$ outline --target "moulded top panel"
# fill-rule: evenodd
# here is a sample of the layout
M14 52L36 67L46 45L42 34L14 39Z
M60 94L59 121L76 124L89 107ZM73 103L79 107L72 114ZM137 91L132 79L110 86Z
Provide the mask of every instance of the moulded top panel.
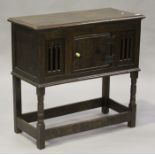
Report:
M106 22L113 21L117 21L135 19L140 19L145 18L143 15L139 14L132 13L111 8L106 8L102 9L92 10L81 11L77 11L61 13L48 14L40 15L27 16L10 18L7 20L13 23L19 24L36 30L40 30L47 29L65 27L74 26L87 24L94 23Z

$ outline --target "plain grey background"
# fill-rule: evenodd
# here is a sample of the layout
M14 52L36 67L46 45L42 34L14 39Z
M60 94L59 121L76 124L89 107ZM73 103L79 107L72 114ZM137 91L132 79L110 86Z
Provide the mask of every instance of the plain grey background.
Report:
M0 153L155 153L155 66L155 25L155 0L0 0ZM129 128L124 124L99 129L61 138L55 139L47 142L47 148L41 151L36 149L35 142L34 140L25 134L16 135L13 131L13 115L12 92L12 81L10 73L11 71L11 30L10 23L7 22L7 18L17 16L37 14L42 14L56 12L63 12L75 10L81 10L101 8L105 8L106 7L112 7L123 10L144 14L147 18L142 23L141 53L140 60L140 66L142 70L139 77L138 83L137 102L138 106L137 117L137 127L133 129ZM95 98L101 96L101 79L96 79L87 81L62 85L56 86L46 89L45 105L48 107L70 103ZM127 105L129 101L130 83L129 75L122 75L124 76L111 77L111 97ZM46 126L53 126L57 125L89 118L90 117L97 117L101 114L99 109L95 110L80 114L63 117L58 119L54 119L46 121ZM23 82L23 112L35 110L37 104L36 97L35 88L26 83Z

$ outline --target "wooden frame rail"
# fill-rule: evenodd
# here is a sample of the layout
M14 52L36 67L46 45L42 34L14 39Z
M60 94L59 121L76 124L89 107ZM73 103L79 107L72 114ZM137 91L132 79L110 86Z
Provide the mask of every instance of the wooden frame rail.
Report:
M44 119L45 119L61 116L68 114L69 114L82 111L93 109L100 107L101 107L101 104L103 99L101 98L98 99L90 100L82 102L66 105L52 108L51 108L44 111ZM25 121L29 122L33 122L37 120L37 111L35 112L27 113L22 115L22 117Z
M120 114L117 114L109 116L103 116L103 117L90 120L80 122L72 124L66 125L59 127L52 128L50 129L46 129L45 132L45 139L47 140L51 139L68 135L78 133L83 131L87 131L93 129L95 129L101 127L117 124L130 121L130 113L128 112L124 112Z
M59 137L77 133L106 126L118 124L131 121L131 114L128 107L126 107L109 98L108 100L109 106L112 110L114 110L119 113L117 114L106 116L102 116L102 117L75 123L56 127L47 129L44 130L45 140L47 140ZM66 105L61 106L48 109L44 111L45 115L44 119L53 118L53 117L57 117L73 113L78 112L84 111L101 107L104 100L104 98L97 98L99 99L95 99L77 103ZM33 112L29 113L21 114L21 118L17 116L17 127L22 131L28 134L34 138L37 139L37 128L36 128L28 123L32 122L37 121L37 112Z

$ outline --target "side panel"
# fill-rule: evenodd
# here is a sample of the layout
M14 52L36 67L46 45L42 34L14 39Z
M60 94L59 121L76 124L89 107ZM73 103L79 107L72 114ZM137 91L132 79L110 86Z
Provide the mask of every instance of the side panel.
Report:
M13 73L17 74L22 77L24 77L35 82L38 81L39 70L38 65L38 49L36 33L32 30L26 28L15 24L12 24L12 48L13 66Z
M39 44L40 54L43 56L39 58L42 63L41 62L40 72L41 76L40 80L42 80L39 82L43 83L46 81L51 81L54 79L52 78L59 79L60 77L64 77L67 74L68 70L68 68L66 62L67 61L66 59L68 56L67 51L67 45L68 41L66 33L68 33L64 30L60 29L51 29L53 30L48 30L38 31L40 40Z

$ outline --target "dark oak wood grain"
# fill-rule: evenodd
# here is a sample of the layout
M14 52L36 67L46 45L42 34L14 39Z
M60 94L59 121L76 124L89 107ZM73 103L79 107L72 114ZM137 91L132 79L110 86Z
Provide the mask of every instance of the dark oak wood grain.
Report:
M37 88L37 94L38 102L38 106L37 121L37 146L39 149L43 149L45 146L45 138L44 134L45 130L44 115L44 102L45 88Z
M17 117L21 117L22 113L22 109L21 96L21 80L18 78L14 76L13 77L13 99L14 115L14 131L17 133L21 133L21 130L18 128Z
M54 28L59 27L64 27L78 25L86 24L90 24L100 22L114 21L123 20L135 19L140 18L144 18L144 16L140 14L125 12L127 11L121 11L116 9L110 8L104 8L106 9L101 9L82 11L77 11L62 13L48 14L42 15L28 16L22 17L10 18L9 21L22 25L26 26L30 28L38 30Z
M62 106L52 108L48 109L47 108L44 112L44 118L46 119L50 118L57 117L65 115L83 111L97 108L101 107L102 99L103 98L97 98L99 99L95 99L81 102L77 103L70 104ZM37 112L30 112L32 113L27 113L22 115L22 118L28 122L32 122L37 121Z
M57 127L50 129L46 129L46 133L45 136L47 140L53 138L55 138L71 134L80 132L85 131L92 129L95 129L101 127L112 125L123 123L130 119L130 114L128 112L124 112L124 113L117 114L112 116L103 116L103 117L90 120L84 121L77 123L67 125L59 127Z
M136 106L137 108L136 103L136 87L137 89L136 83L137 85L138 72L134 72L130 74L131 76L131 91L130 96L131 94L130 99L129 109L131 112L131 116L132 120L128 122L128 126L131 127L135 127L136 125Z
M120 112L118 113L124 112L129 110L129 108L115 101L110 98L108 100L108 104L109 108L114 110L115 111Z
M61 13L23 17L10 18L9 20L12 24L12 65L14 108L14 124L15 132L19 133L23 131L32 136L37 142L38 149L43 149L45 146L45 140L80 132L105 126L128 122L128 127L135 127L136 123L136 84L138 76L138 72L140 71L139 64L140 43L141 25L141 21L144 17L143 15L116 10L111 8L102 9ZM102 78L102 97L100 98L48 109L45 109L44 102L45 88L50 86L73 82L92 79L96 78ZM109 108L117 112L117 114L104 116L90 120L83 120L79 122L57 127L47 129L43 120L86 110L94 109L96 108L101 108L103 115L109 113ZM127 107L117 102L110 98L110 76L121 75L122 74L130 74L131 78L131 91L129 107ZM21 93L21 79L35 86L37 93L37 111L22 114ZM36 127L34 127L29 123L36 121L37 123Z
M34 138L36 139L37 137L37 129L25 121L19 117L17 117L16 122L17 120L18 127L19 129L26 133L30 135Z
M102 95L103 99L102 104L102 112L105 114L109 113L109 102L108 98L109 100L110 90L110 76L105 76L107 77L103 77L102 82Z

